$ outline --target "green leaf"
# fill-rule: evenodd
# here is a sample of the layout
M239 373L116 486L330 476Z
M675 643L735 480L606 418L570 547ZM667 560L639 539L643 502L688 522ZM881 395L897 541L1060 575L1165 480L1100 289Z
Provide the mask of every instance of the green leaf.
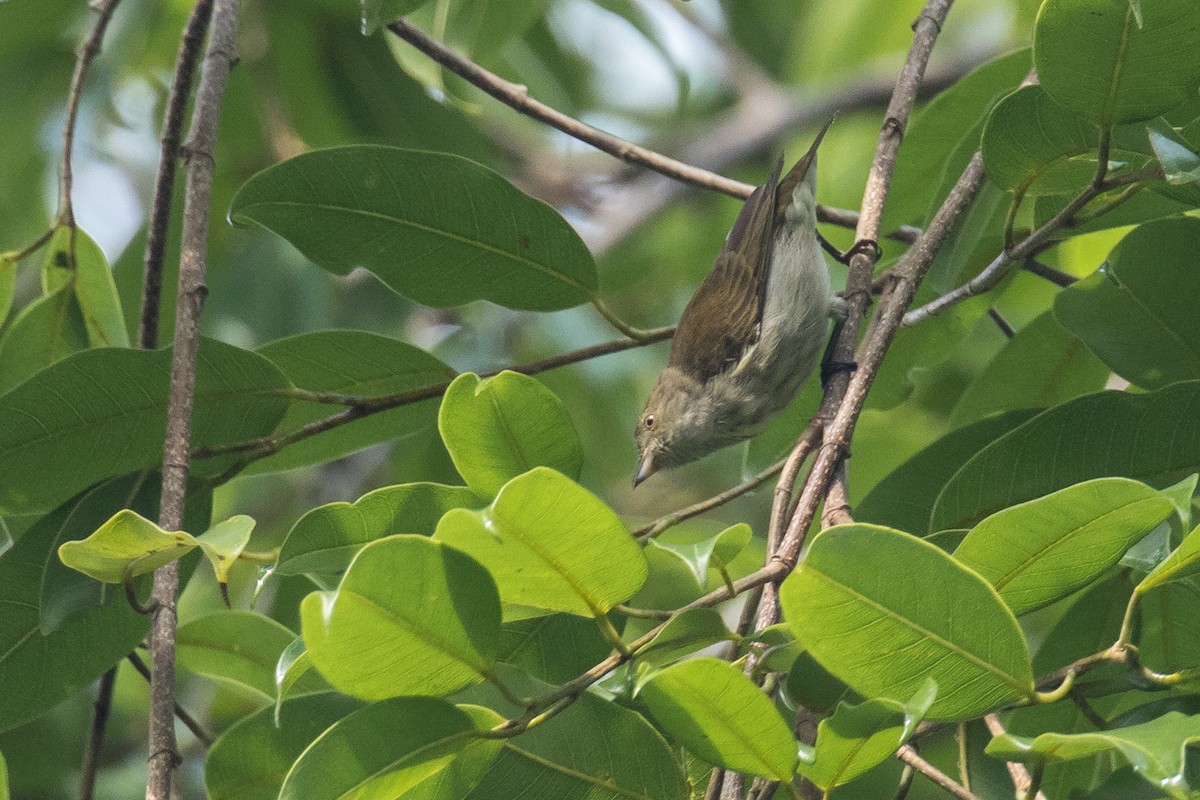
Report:
M1124 237L1097 271L1058 294L1053 311L1058 320L1091 348L1111 369L1137 385L1153 389L1177 382L1200 378L1200 326L1196 325L1194 299L1200 292L1200 270L1195 269L1195 245L1200 233L1200 218L1177 218L1143 224Z
M279 725L284 702L295 694L299 694L330 690L329 685L313 669L312 661L307 651L302 637L297 636L281 651L274 669L275 721Z
M191 672L246 687L268 699L276 695L275 669L284 650L297 636L279 623L259 613L235 610L215 613L181 625L177 634L178 661L181 666ZM299 693L317 691L325 688L316 676L310 674L297 689Z
M0 475L0 513L28 513L49 508L99 480L149 467L161 463L171 352L98 349L75 354L46 369L0 398ZM289 386L285 378L263 357L216 341L203 340L198 357L192 443L196 447L245 440L269 433L283 415L287 402L276 394ZM228 458L193 462L193 471L200 475L211 474L229 464Z
M508 482L490 506L478 513L458 508L447 513L438 524L435 538L463 551L484 565L495 579L504 603L561 611L582 616L599 616L634 594L647 578L648 566L642 552L615 513L604 502L563 475L540 466Z
M1182 141L1178 135L1170 126L1159 121L1159 125L1152 123L1147 129L1150 144L1163 170L1165 178L1170 185L1185 185L1200 182L1200 158L1187 143Z
M435 357L405 342L367 332L346 330L325 330L293 336L265 344L256 351L277 366L297 387L314 392L326 392L370 398L399 395L423 389L436 389L452 379L456 372ZM432 425L435 417L435 398L440 391L431 391L428 399L368 415L289 445L284 450L254 463L247 472L258 474L329 461L379 442L395 439ZM274 434L283 437L307 424L330 417L344 409L329 404L299 401L293 402Z
M446 307L483 299L511 308L550 311L586 303L598 289L594 260L576 233L552 208L519 192L501 176L486 167L454 155L370 145L335 148L306 153L265 170L246 182L232 200L230 215L235 222L253 222L282 236L322 267L341 275L360 265L370 270L391 288L429 306Z
M939 175L944 169L960 175L967 162L947 164L947 151L962 138L963 133L984 120L997 100L1017 87L1031 67L1031 51L1026 48L990 61L975 69L941 92L912 117L906 129L893 176L893 188L888 197L882 227L890 231L900 224L921 222L927 208L936 200L937 182L929 180L929 175Z
M213 526L195 539L195 544L199 546L212 565L219 584L227 584L229 571L240 556L248 543L256 523L254 519L245 515L236 515Z
M10 800L8 773L7 764L2 753L0 753L0 800ZM2 322L2 315L0 315L0 322Z
M1141 624L1140 636L1138 641L1140 657L1144 664L1157 672L1171 672L1194 669L1200 661L1200 627L1195 623L1200 617L1200 583L1193 578L1165 583L1143 593L1139 605Z
M507 800L520 797L559 798L586 798L590 800L678 800L687 796L687 787L678 756L661 736L640 714L586 692L566 710L515 738L505 740L503 750L476 789L466 796L468 800ZM533 696L549 689L530 686L515 686L522 694ZM603 746L580 746L590 742L600 742Z
M664 627L645 648L638 652L638 661L654 665L668 664L686 655L722 641L730 641L735 638L716 609L710 608L693 608L670 619Z
M845 684L833 676L813 658L809 651L802 651L796 658L787 676L785 684L786 696L794 706L802 706L824 714L832 713L837 703L849 694L849 690Z
M669 541L652 541L650 545L660 547L680 557L694 574L698 585L703 589L707 584L709 567L712 566L720 570L745 548L752 536L751 527L743 522L728 528L716 535L693 543L673 543Z
M1120 478L1103 478L1082 483L996 513L981 521L955 550L955 558L988 579L1016 615L1039 609L1088 585L1117 563L1125 551L1173 513L1173 504L1159 492L1136 481Z
M370 35L383 26L407 14L425 4L426 0L360 0L361 16L361 27L363 35Z
M535 378L505 370L493 378L481 379L471 372L460 375L445 392L438 416L439 430L455 466L471 488L482 496L493 497L507 481L535 467L550 467L573 479L579 478L583 457L582 446L567 409L555 395Z
M1044 312L1017 332L962 393L951 415L951 423L959 425L981 419L989 414L1021 408L1045 408L1103 388L1110 371L1079 339L1067 332L1049 312Z
M858 520L891 526L898 529L920 532L930 531L930 516L939 493L948 480L974 455L991 442L1028 420L1037 413L1033 410L1018 410L983 419L956 429L936 440L893 471L875 486L855 509L855 516Z
M870 699L858 705L839 704L834 714L820 722L811 761L801 758L798 771L820 788L826 791L849 782L893 756L898 748L909 739L927 712L937 693L936 683L930 681L906 704L884 699Z
M612 646L602 635L593 621L569 614L558 613L506 622L502 628L498 657L501 661L521 667L535 677L556 685L567 682L586 671L611 653Z
M300 756L286 776L279 794L280 800L339 800L343 798L462 797L478 780L503 745L501 740L473 738L479 729L473 717L444 700L430 697L398 697L369 705L344 717L319 736ZM494 726L501 719L489 713L481 716L484 729ZM440 781L452 784L438 788Z
M486 678L496 653L500 627L500 607L493 579L479 564L461 552L419 535L397 535L378 540L364 547L354 559L335 592L312 592L301 603L302 632L309 654L322 675L338 690L370 701L408 694L443 695Z
M46 367L87 348L87 336L82 317L69 286L65 286L34 301L21 310L0 339L0 392L7 392Z
M47 294L66 286L71 287L81 313L88 342L92 347L130 347L130 340L126 328L121 304L110 267L102 251L93 239L83 230L59 227L49 243L44 271L44 286ZM74 260L70 257L74 246Z
M180 558L196 546L196 538L183 531L169 532L133 511L126 509L118 512L85 539L65 542L58 549L59 558L64 564L97 580L108 583L122 583Z
M1020 88L997 103L990 115L983 132L980 148L988 178L1002 189L1024 193L1050 194L1084 186L1096 169L1095 158L1079 158L1095 151L1099 141L1099 132L1093 124L1055 103L1041 86L1033 85Z
M980 577L931 544L901 532L876 526L858 524L837 526L818 534L797 570L784 581L779 595L782 608L798 639L827 670L866 697L898 699L914 696L928 676L937 682L938 694L928 714L933 719L970 719L1005 703L1032 698L1035 692L1027 645L1015 619L994 589ZM873 563L893 565L887 571L863 570L863 555L868 552Z
M1200 525L1189 533L1177 548L1138 584L1136 590L1140 595L1160 585L1189 577L1200 571Z
M1178 712L1168 712L1157 719L1143 724L1100 732L1072 734L1045 733L1034 738L1005 735L996 737L987 747L987 753L998 758L1030 764L1067 762L1101 753L1111 753L1130 765L1140 775L1168 796L1180 800L1189 800L1194 797L1185 772L1185 758L1190 754L1193 759L1196 746L1200 744L1200 715L1188 716Z
M338 573L345 569L358 551L367 543L398 532L432 535L440 518L451 509L460 507L475 508L484 503L469 488L422 482L385 487L366 494L353 503L337 502L319 506L309 511L296 522L282 544L274 571L282 575L310 573Z
M1111 391L1087 395L1050 409L984 447L949 479L939 496L932 515L932 529L968 527L996 511L1092 478L1112 476L1127 477L1161 487L1200 469L1200 428L1191 423L1200 409L1200 381L1176 384L1152 393L1137 395Z
M236 722L215 741L204 758L204 775L207 797L215 800L277 800L285 776L295 761L321 733L362 704L335 692L291 699L282 704L278 721L273 718L272 708L265 708Z
M699 658L676 664L656 673L641 686L638 694L660 726L687 749L713 765L790 782L796 762L796 743L788 726L767 696L734 665L714 658Z
M6 699L0 705L0 732L37 717L88 685L137 646L148 630L149 618L132 611L121 592L109 592L102 603L84 614L67 618L46 636L40 629L39 611L36 602L49 563L56 558L53 548L68 517L85 529L97 527L130 497L131 481L113 481L63 506L34 523L0 560L0 616L5 622L0 628L0 695Z
M1140 22L1127 0L1047 0L1040 9L1034 34L1034 60L1040 83L1056 102L1102 125L1126 123L1152 118L1184 102L1200 81L1200 50L1195 45L1200 39L1200 8L1191 0L1159 0L1145 5Z
M14 299L16 282L17 264L13 253L2 253L0 257L0 325L3 325L6 320Z

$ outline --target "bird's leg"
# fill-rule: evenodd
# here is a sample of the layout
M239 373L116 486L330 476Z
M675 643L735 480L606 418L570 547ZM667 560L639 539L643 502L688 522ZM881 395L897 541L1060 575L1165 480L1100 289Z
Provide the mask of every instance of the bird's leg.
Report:
M820 244L836 261L848 266L852 257L859 253L872 253L873 260L877 262L882 257L882 251L877 241L870 239L859 240L848 250L843 253L835 247L818 232L817 236Z
M837 361L834 356L836 345L846 321L849 309L846 302L842 297L835 297L831 299L829 313L834 322L830 337L822 359L820 375L823 388L827 387L829 380L839 372L851 372L857 369L857 363L853 361Z

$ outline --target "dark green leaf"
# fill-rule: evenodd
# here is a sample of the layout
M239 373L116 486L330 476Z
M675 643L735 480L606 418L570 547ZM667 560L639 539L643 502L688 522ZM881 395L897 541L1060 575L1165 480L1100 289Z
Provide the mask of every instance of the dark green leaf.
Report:
M274 620L255 612L235 610L215 613L181 625L176 633L179 665L193 673L234 683L248 688L269 699L276 695L275 669L282 653L296 638L295 634ZM298 694L322 689L322 682L311 672L295 690Z
M1186 382L1143 396L1111 391L1087 395L1048 410L984 447L948 481L938 498L932 517L932 529L966 527L1001 509L1092 478L1111 476L1127 477L1161 487L1200 469L1200 427L1193 423L1200 414L1200 382Z
M364 547L351 563L336 592L312 592L301 604L302 631L308 651L316 667L339 691L373 701L406 694L442 695L485 678L494 660L500 631L500 608L495 586L487 571L465 554L422 536L398 535L378 540Z
M11 309L15 292L17 264L11 253L0 254L0 325L4 324Z
M665 540L652 540L649 546L660 547L674 554L683 560L695 576L699 588L707 586L709 566L721 569L749 543L752 533L750 526L743 522L726 529L717 535L691 543L675 543Z
M1015 614L1023 614L1045 606L1089 584L1115 564L1130 546L1144 537L1174 511L1169 499L1145 484L1122 478L1103 478L1081 483L1038 499L1004 509L979 522L954 552L955 558L988 579Z
M1099 133L1095 125L1055 103L1041 86L1034 85L1020 88L1000 101L991 112L984 130L980 149L989 179L999 187L1011 191L1045 194L1064 191L1083 186L1095 171L1095 157L1079 158L1095 151L1099 141Z
M281 575L312 573L336 573L344 570L358 551L367 543L395 533L414 533L431 536L439 519L449 510L460 507L473 508L484 504L473 492L465 487L428 483L413 483L385 487L366 494L353 503L335 502L313 508L295 523L281 547L275 569Z
M779 597L786 617L800 641L826 669L866 697L895 699L913 697L928 676L937 682L939 692L928 715L936 719L968 719L1008 702L1034 697L1032 670L1025 640L1016 621L995 590L978 575L932 545L896 530L860 524L833 527L817 536L799 567L783 583ZM863 555L867 552L874 563L894 565L887 571L863 570Z
M594 262L580 238L552 208L521 193L494 171L456 155L373 146L354 146L310 152L270 168L246 182L232 201L230 215L237 222L254 222L284 237L315 262L339 275L363 265L395 290L425 304L442 307L483 299L513 308L548 311L586 303L598 288Z
M695 608L686 611L670 620L663 629L638 655L638 661L654 665L668 664L686 655L722 641L728 641L734 638L717 610L710 608Z
M1055 101L1103 126L1152 118L1182 103L1200 82L1200 50L1195 45L1200 38L1200 8L1191 0L1159 0L1145 5L1140 21L1127 0L1047 0L1040 10L1034 35L1034 61L1040 82Z
M1186 142L1181 141L1179 135L1167 124L1156 125L1152 124L1147 129L1151 146L1162 167L1165 178L1171 185L1183 185L1195 183L1200 180L1200 158Z
M567 409L555 395L535 378L505 370L492 378L482 379L472 373L461 374L446 390L438 416L439 430L456 467L469 486L482 496L493 497L509 479L540 466L550 467L572 479L578 479L583 459L582 447Z
M1186 217L1143 224L1126 236L1114 249L1099 270L1058 294L1053 312L1059 321L1089 346L1108 366L1131 382L1147 388L1159 388L1178 381L1200 378L1200 325L1196 325L1194 298L1200 295L1200 271L1195 268L1196 241L1200 235L1200 220Z
M612 648L600 633L594 621L570 614L558 613L506 622L502 628L498 654L499 660L521 667L539 679L554 684L561 684L578 676L609 655Z
M0 392L6 392L17 386L45 367L60 361L73 353L87 348L87 335L82 316L69 286L65 286L34 301L20 311L0 339Z
M0 511L26 513L47 508L99 480L161 463L171 352L99 349L71 355L0 398L0 474L7 476L0 484ZM288 386L286 379L263 357L219 342L204 340L198 359L192 442L198 446L249 439L269 433L285 411L286 401L276 393ZM193 466L200 475L227 462L216 459Z
M277 366L295 385L305 390L368 397L390 396L444 384L455 376L454 371L430 354L399 340L361 331L327 330L285 338L264 345L256 351ZM371 414L287 446L284 450L254 463L248 470L251 474L282 470L334 459L375 443L394 439L433 424L435 414L433 397L422 402L405 404L389 410ZM292 402L275 435L282 436L343 410L337 405L309 402Z
M796 743L789 728L767 696L734 665L714 658L700 658L679 663L654 674L640 689L638 696L647 706L659 725L686 748L714 765L782 781L790 781L796 762Z
M585 616L598 616L632 596L642 585L648 573L647 561L617 515L604 502L563 475L545 467L539 467L507 483L490 506L478 513L458 508L447 513L439 523L435 538L467 553L484 565L496 580L503 603L554 610Z

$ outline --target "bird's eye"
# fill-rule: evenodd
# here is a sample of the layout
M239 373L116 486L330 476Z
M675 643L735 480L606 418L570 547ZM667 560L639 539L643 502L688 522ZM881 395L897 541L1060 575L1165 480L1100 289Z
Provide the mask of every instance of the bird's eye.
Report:
M647 415L644 419L644 426L648 429L654 428L655 420L654 415L650 414L652 415Z

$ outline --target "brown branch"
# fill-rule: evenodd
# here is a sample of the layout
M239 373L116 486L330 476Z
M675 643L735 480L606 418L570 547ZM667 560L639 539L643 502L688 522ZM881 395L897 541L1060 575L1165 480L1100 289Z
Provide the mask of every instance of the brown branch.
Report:
M1052 244L1055 236L1075 224L1077 214L1089 203L1103 193L1124 186L1134 186L1141 182L1161 177L1161 167L1152 168L1090 184L1056 215L1013 247L1002 251L978 274L966 283L907 313L902 324L909 326L917 324L969 298L983 293L995 287L1012 269Z
M79 794L79 800L92 800L99 763L100 753L103 746L115 683L117 668L114 666L104 673L100 680L94 702L94 708L88 743L82 760Z
M786 459L775 463L748 479L718 494L663 516L644 526L633 531L631 535L638 539L650 539L679 523L725 504L757 488L779 472L785 465Z
M1069 287L1078 281L1076 277L1046 264L1035 258L1025 258L1021 265L1024 270L1043 278L1063 288Z
M822 529L836 525L853 523L852 510L849 500L848 478L845 461L841 461L836 468L826 495L822 517Z
M159 524L167 530L182 529L188 475L191 427L201 315L206 292L205 280L208 229L217 127L223 97L233 63L239 0L215 0L212 12L211 31L202 66L186 146L187 165L175 330L165 435ZM153 614L149 640L152 662L147 800L167 800L171 797L180 759L174 734L176 601L179 587L178 562L174 562L155 571L152 596L159 606Z
M69 90L64 128L61 164L60 168L58 224L75 228L72 199L73 172L72 163L74 141L84 84L91 66L100 50L104 34L120 0L105 0L91 7L95 10L96 18L91 29L79 48ZM72 246L71 259L75 255Z
M233 453L245 452L250 454L216 479L218 483L230 479L252 462L273 454L286 446L375 413L437 397L444 393L450 381L389 395L356 398L340 395L335 402L350 405L345 410L303 426L287 434L276 436L266 436L240 442L195 448L191 457L198 459ZM645 331L642 339L618 339L504 369L531 375L605 355L640 347L668 339L673 335L675 328L671 326ZM504 370L494 370L480 373L480 377L491 377Z
M138 342L141 349L154 349L158 344L158 331L165 249L170 221L181 134L187 102L192 89L194 69L211 18L212 0L197 0L183 30L165 110L158 165L144 254L144 271Z
M1016 333L1013 327L994 306L990 306L987 312L989 316L998 328L1007 339L1013 339Z
M387 26L390 31L444 67L511 108L623 161L651 169L672 179L741 199L747 199L755 187L668 157L657 152L596 129L529 96L527 87L510 82L470 61L403 20L397 20ZM853 211L818 208L818 218L832 224L844 225L857 218ZM908 227L896 235L907 237L915 235L915 229Z
M921 757L912 746L906 744L897 751L896 757L904 763L931 780L937 785L959 800L981 800L978 796L974 794Z

